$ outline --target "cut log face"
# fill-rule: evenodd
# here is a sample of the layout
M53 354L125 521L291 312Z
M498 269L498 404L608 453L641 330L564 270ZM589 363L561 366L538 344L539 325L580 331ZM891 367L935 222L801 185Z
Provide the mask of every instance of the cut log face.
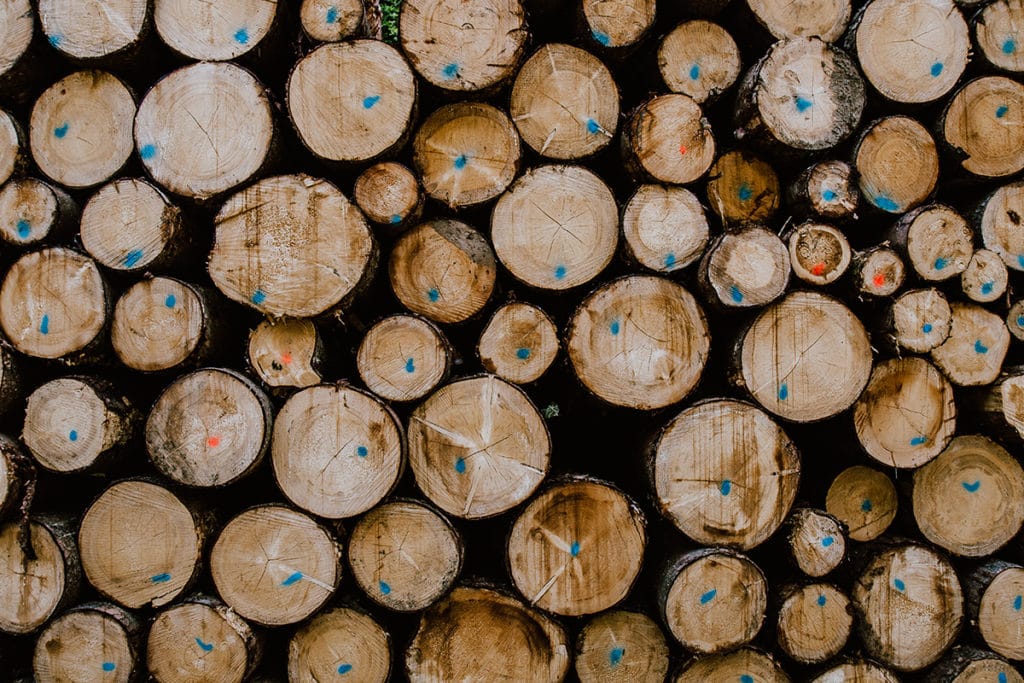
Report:
M546 372L555 359L559 349L558 331L551 319L541 309L529 304L512 302L496 310L481 335L477 350L484 368L509 382L524 384L536 381Z
M497 677L503 681L534 681L538 683L556 683L564 678L570 663L570 656L565 633L555 622L517 600L490 589L458 587L448 596L423 614L417 631L405 654L405 673L413 683L426 683L435 681L480 680ZM481 647L486 644L501 645Z
M701 657L686 666L674 679L674 683L698 683L710 681L730 681L748 678L759 683L789 683L790 679L779 664L769 655L751 648L742 648L730 653Z
M734 233L727 233L716 239L706 251L699 268L702 281L721 305L730 308L749 308L762 307L778 298L784 293L789 282L791 267L789 252L784 242L774 233L764 228L753 227Z
M288 680L297 683L315 683L334 679L351 673L357 680L367 683L386 683L391 673L391 640L388 634L372 617L350 608L338 608L319 615L293 635L288 647Z
M99 592L125 607L135 609L148 605L158 607L173 601L190 583L200 562L205 530L201 528L191 512L173 493L163 487L143 481L130 480L117 483L106 489L87 510L83 518L78 536L84 572L89 581Z
M374 396L343 385L318 385L293 394L277 415L272 442L272 458L275 477L283 493L296 505L319 516L334 519L354 516L371 508L392 490L404 469L402 432L397 419L387 406Z
M1021 675L1013 666L1002 659L994 656L987 657L979 655L978 659L958 662L951 670L944 670L941 675L949 673L951 677L934 679L944 681L951 681L955 683L981 683L992 680L1001 681L1005 680L1009 683L1021 683L1024 679Z
M581 5L583 20L589 30L591 38L602 47L611 48L625 47L635 44L643 37L654 21L656 5L655 0L582 0Z
M219 594L232 609L245 618L267 626L285 625L301 621L316 611L331 597L341 578L341 547L327 531L310 517L282 506L266 505L243 511L225 526L213 547L210 557L210 572Z
M145 0L87 0L83 2L72 0L40 0L39 5L39 16L43 32L51 46L73 58L86 60L100 58L117 52L133 45L138 41L146 22L150 3ZM196 24L191 24L189 29L194 30Z
M302 27L307 36L315 40L325 42L334 42L343 40L352 36L360 30L364 16L363 6L361 0L303 0L299 14Z
M645 615L635 612L621 610L607 612L593 618L581 630L577 641L575 663L575 669L581 683L663 683L669 667L669 650L662 631L654 621Z
M906 291L897 298L892 305L893 329L896 343L906 350L917 353L926 353L941 345L949 336L952 325L952 310L944 294L939 289L930 288Z
M1016 27L1024 23L1024 3L1020 0L998 0L985 6L975 20L975 36L982 55L990 63L998 68L1012 72L1024 72L1024 46L1018 43Z
M359 348L356 359L360 377L369 389L382 398L394 401L410 401L419 399L432 391L448 375L451 364L451 353L446 338L434 325L422 319L407 315L396 315L385 318L372 326L364 336Z
M226 683L241 683L258 663L260 652L255 634L244 620L218 601L206 597L188 600L165 609L156 616L149 631L147 647L147 659L150 672L159 683L186 683L190 681L215 678Z
M497 202L492 213L491 236L496 255L515 277L532 286L545 289L562 290L585 284L597 276L612 261L618 241L618 210L613 194L598 176L581 166L542 166L531 169L521 176Z
M853 661L844 663L827 670L812 680L811 683L899 683L900 679L892 672L873 662L867 661Z
M826 584L809 584L794 590L784 599L777 615L777 635L779 646L788 656L801 663L816 663L826 661L840 652L846 644L852 630L853 618L850 602L846 595L833 586Z
M856 284L859 292L871 296L886 297L894 295L903 287L906 277L906 271L903 260L896 251L887 247L877 247L854 255L854 271L857 277Z
M190 59L219 61L234 59L252 50L262 41L273 25L277 10L277 0L218 0L215 5L201 0L154 0L154 16L156 29L161 39L174 50Z
M981 237L985 247L999 255L1008 268L1018 271L1024 270L1024 227L1022 227L1022 216L1024 216L1024 182L1016 182L999 187L985 202L980 224Z
M797 227L789 237L788 242L791 263L794 273L802 280L814 285L822 286L832 283L845 273L851 262L852 254L849 243L843 233L830 225L813 222L807 222Z
M20 171L25 162L23 150L23 135L17 121L13 115L6 111L0 110L0 183L6 183L16 171Z
M991 76L972 80L962 87L949 102L943 116L942 134L946 142L961 155L960 165L971 174L991 178L1007 176L1024 169L1024 131L1024 85L1003 76Z
M73 573L81 571L76 567L77 557L69 557L47 525L32 520L29 525L30 546L34 557L27 556L19 539L19 524L13 522L0 526L0 631L13 634L31 633L43 625L66 600L65 592L75 592Z
M650 276L632 276L613 281L592 293L578 308L569 326L567 347L570 360L580 381L597 396L612 404L644 410L649 410L670 405L684 398L696 385L708 357L710 342L704 313L692 295L683 287L667 279Z
M73 200L62 191L41 180L30 178L16 178L4 184L0 190L0 239L17 246L29 246L53 239L73 222L75 210Z
M209 327L213 323L198 290L183 282L169 278L158 277L141 281L132 286L115 305L111 330L112 347L121 361L130 368L143 371L157 371L174 367L189 359L196 351Z
M320 339L315 324L309 319L278 319L270 318L260 323L250 335L248 346L248 361L264 383L272 387L296 387L303 388L320 383L323 379L318 368Z
M1024 300L1019 300L1012 305L1009 310L1006 317L1006 325L1013 337L1018 340L1024 341Z
M851 15L851 4L849 0L799 0L791 4L783 0L748 0L748 5L762 24L776 39L817 36L828 42L834 42L842 36Z
M837 160L818 162L806 170L796 181L793 194L798 201L806 200L813 212L827 220L847 219L853 215L857 208L860 196L859 190L853 169L845 162Z
M29 0L10 0L0 10L0 67L0 76L7 75L27 51L32 40L35 27L35 14Z
M923 103L934 101L952 89L968 63L970 46L969 30L964 18L951 0L875 0L867 6L855 31L856 48L860 64L868 80L885 97L896 102Z
M129 178L116 180L104 186L92 196L82 211L80 234L85 249L99 264L115 270L142 271L173 251L177 243L186 239L180 210L175 206L156 188L144 179Z
M671 633L687 650L701 654L712 654L730 650L747 643L758 633L764 620L767 603L767 582L761 570L745 556L725 550L706 549L690 552L673 566L666 577L660 605L664 619Z
M398 50L383 42L372 40L357 40L348 42L323 45L298 61L288 81L288 110L302 141L315 155L329 160L355 162L368 160L387 152L407 136L416 101L417 89L413 72ZM344 81L334 77L340 73L346 74Z
M590 156L608 145L616 133L619 115L619 90L611 74L601 61L586 51L564 44L555 43L542 46L523 64L512 87L509 112L525 143L540 154L554 159L567 160Z
M906 214L900 218L893 230L895 241L905 249L911 266L920 277L927 281L942 281L964 273L974 253L973 245L974 235L972 228L960 214L949 206L938 204L929 204Z
M784 419L799 422L810 422L830 417L850 407L866 385L871 371L872 355L869 340L862 324L845 305L834 299L814 292L794 292L761 313L743 337L740 349L740 374L743 385L764 408Z
M873 558L853 585L852 599L858 618L858 626L864 645L870 655L900 671L917 671L935 662L958 635L963 617L963 596L959 581L952 565L939 554L921 545L903 545L881 552Z
M995 253L986 249L979 249L974 254L965 270L961 276L961 287L966 296L973 301L980 303L990 303L996 301L1004 295L1008 282L1007 268L999 256Z
M913 505L915 518L925 538L957 555L979 557L995 552L1019 532L1024 521L1024 468L1005 450L983 436L959 436L936 458L914 473Z
M849 531L849 537L853 540L863 542L873 540L885 532L895 517L897 510L897 491L891 480L883 473L868 467L854 466L843 471L833 481L826 496L826 510L845 524Z
M768 163L741 150L728 152L720 156L711 167L707 188L708 201L711 207L722 219L725 224L749 224L762 225L768 222L778 209L780 198L779 180L773 168Z
M1024 631L1021 626L1024 621L1024 612L1018 608L1021 602L1020 598L1024 592L1024 568L1007 564L994 577L981 594L978 606L977 623L979 631L986 644L995 652L1012 660L1024 660Z
M146 170L155 181L172 192L199 200L205 200L247 181L263 167L270 152L274 129L268 93L249 71L229 63L198 63L173 71L155 84L141 101L135 121L134 134L139 156ZM195 14L189 13L189 24L195 22ZM172 4L171 0L163 0L161 4ZM263 7L273 3L258 2Z
M6 337L18 351L34 357L56 359L81 351L95 342L106 325L108 316L108 289L96 265L90 258L65 248L51 248L26 254L10 267L0 287L0 324Z
M888 213L903 213L918 206L932 193L938 180L939 170L939 159L935 142L928 130L914 119L903 116L892 116L873 123L860 140L855 153L854 163L858 174L860 191L871 204ZM876 4L890 0L874 0Z
M374 264L376 247L368 226L360 211L329 181L304 175L288 175L266 178L232 196L217 213L215 242L210 253L208 269L214 284L230 299L250 306L268 315L306 317L317 315L337 305L357 287Z
M673 93L655 97L642 105L630 116L623 133L623 144L630 159L635 161L640 173L660 182L676 184L686 184L696 181L707 172L715 158L716 146L713 132L699 105L687 95Z
M939 370L927 361L917 357L907 356L878 363L873 370L868 385L853 408L853 422L860 444L868 454L883 464L903 468L917 467L930 461L946 448L955 431L956 411L952 387Z
M630 256L645 267L655 271L666 273L686 267L700 258L708 243L709 225L702 206L697 196L685 188L661 185L640 185L630 199L623 211L622 230Z
M945 342L931 351L931 359L955 385L966 386L990 384L997 378L1009 345L1010 334L1001 318L977 305L955 302L951 306L952 318L950 335Z
M416 175L405 166L395 162L383 162L367 168L356 180L353 193L356 203L371 221L379 224L393 226L398 225L418 215L422 201L422 192Z
M443 89L463 92L482 90L496 85L512 75L522 59L528 35L523 8L518 0L473 0L469 3L452 0L411 0L402 4L399 25L399 34L403 50L418 73L428 82Z
M670 91L687 95L700 105L715 98L734 84L740 74L741 58L738 46L730 34L718 24L702 20L692 20L678 25L662 40L658 52L658 64L661 76Z
M495 256L487 239L467 224L452 219L437 219L420 224L403 234L392 250L388 270L391 286L397 298L409 310L439 323L456 323L465 321L478 313L487 303L494 289L497 273Z
M839 520L824 511L802 508L794 512L789 521L789 530L786 538L790 553L798 569L808 576L817 578L828 574L842 562L846 553L846 532Z
M397 500L375 508L362 517L353 528L348 543L348 560L356 583L376 603L395 611L412 612L426 609L448 591L461 572L463 556L462 539L446 518L426 505L410 500Z
M455 381L442 387L425 400L410 416L408 429L409 459L418 486L425 496L447 513L469 519L490 517L512 508L528 498L548 472L551 442L541 415L523 391L499 378L487 375Z
M166 476L188 486L209 487L229 484L250 473L258 465L269 445L272 417L270 401L252 381L233 371L220 369L203 369L181 377L164 390L154 405L147 419L145 430L146 447L152 462Z
M59 683L65 681L91 681L102 680L111 683L128 683L138 674L137 667L141 662L136 640L141 626L134 616L109 603L90 603L72 610L53 620L40 634L35 647L33 661L33 673L38 683Z
M800 458L795 446L766 413L746 403L722 399L702 402L678 415L659 436L655 448L653 477L660 510L686 534L701 544L734 546L748 550L759 545L776 531L787 515L795 497L800 475Z

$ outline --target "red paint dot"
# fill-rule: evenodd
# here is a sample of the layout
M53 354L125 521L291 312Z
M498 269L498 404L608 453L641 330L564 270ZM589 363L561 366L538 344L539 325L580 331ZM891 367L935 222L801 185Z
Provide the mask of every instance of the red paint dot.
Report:
M881 287L885 284L886 278L885 273L878 273L873 277L873 282L876 287Z
M220 438L217 436L210 436L207 441L209 447L214 448L218 446L220 442Z
M820 276L824 273L825 269L825 263L816 263L811 269L811 273L816 276Z
M687 153L687 149L685 145L680 145L679 150L681 155L685 155Z
M292 355L289 353L282 353L281 358L282 362L286 365L289 365L292 361Z

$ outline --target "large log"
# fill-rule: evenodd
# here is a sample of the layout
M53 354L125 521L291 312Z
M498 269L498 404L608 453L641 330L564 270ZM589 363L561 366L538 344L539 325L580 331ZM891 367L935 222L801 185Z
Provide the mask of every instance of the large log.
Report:
M352 674L354 679L368 683L385 683L392 672L391 652L392 642L390 636L371 616L351 608L338 608L318 615L295 633L288 645L288 680L297 683L314 683Z
M91 602L74 607L50 622L40 634L36 643L33 659L33 672L38 683L59 683L63 681L105 681L111 683L128 683L137 678L142 667L142 645L143 623L137 616L111 603Z
M641 613L622 610L612 610L595 617L586 623L581 630L576 642L575 671L582 683L663 683L669 667L669 649L660 628L651 618Z

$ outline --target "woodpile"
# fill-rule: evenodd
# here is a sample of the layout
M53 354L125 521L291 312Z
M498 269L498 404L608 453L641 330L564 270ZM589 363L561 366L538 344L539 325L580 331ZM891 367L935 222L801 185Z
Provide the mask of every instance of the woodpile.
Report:
M42 0L0 1L0 678L21 683L314 681L851 682L1024 683L1024 0Z

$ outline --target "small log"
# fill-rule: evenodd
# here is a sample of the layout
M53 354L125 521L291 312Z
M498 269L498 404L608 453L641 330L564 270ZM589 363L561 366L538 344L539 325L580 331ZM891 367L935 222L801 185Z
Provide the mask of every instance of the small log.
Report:
M269 95L262 84L248 71L234 64L204 62L183 67L163 77L146 94L139 106L135 121L134 134L139 157L146 170L155 181L173 193L202 202L250 180L262 170L269 160L275 136L275 131ZM189 0L179 3L172 0L162 0L161 5L194 5L200 0ZM196 13L188 12L189 26L196 22ZM271 3L259 2L259 6L274 7ZM213 6L204 5L209 13Z
M843 470L832 482L827 492L825 505L827 512L837 518L847 527L849 537L853 540L863 542L873 540L885 532L896 516L898 502L896 489L890 478L886 474L871 468L857 465Z
M331 680L351 673L356 680L367 683L386 683L392 671L391 651L392 647L391 637L371 616L350 608L338 608L318 615L296 632L288 644L288 680L297 683L314 683Z
M581 166L552 166L535 167L524 173L496 203L491 217L491 237L496 255L514 276L530 286L546 289L563 290L585 284L597 276L612 261L618 242L618 209L612 192L600 177Z
M465 321L480 312L488 302L494 290L497 273L497 266L494 253L486 238L469 225L452 219L435 219L418 225L404 233L392 249L388 266L388 275L391 287L399 301L412 312L441 323L456 323Z
M1018 661L1024 659L1024 631L1020 628L1024 620L1020 598L1024 590L1024 567L993 558L971 571L965 578L966 607L969 623L977 629L986 646L1001 656Z
M242 512L227 523L216 540L210 555L210 573L219 595L231 608L245 619L268 626L291 624L303 620L319 609L332 595L341 579L341 546L324 527L307 515L280 505L261 505Z
M272 388L283 387L294 387L303 388L323 382L323 365L326 359L322 337L313 321L300 318L268 318L263 321L250 333L248 343L248 362L261 381Z
M867 127L856 144L853 156L861 193L871 205L887 213L898 214L911 210L923 203L936 187L939 175L939 158L934 139L925 127L914 119L904 116L890 116L874 122ZM910 0L914 2L941 2L944 0ZM875 0L875 4L890 0Z
M635 176L673 184L686 184L698 180L707 172L715 158L716 144L712 129L699 104L687 95L671 93L654 97L642 104L631 114L624 127L622 137L622 154L628 170Z
M641 613L622 610L605 612L593 618L582 627L576 642L575 671L581 683L663 683L669 668L669 649L662 631L652 619Z
M1024 132L1020 131L1024 123L1024 85L1004 76L989 76L971 80L959 89L949 101L940 118L939 127L944 140L955 152L960 166L971 174L985 178L1000 178L1024 170Z
M699 380L708 357L710 341L706 319L697 301L685 288L665 278L650 276L629 276L612 281L593 292L580 304L569 324L567 335L567 351L578 378L594 394L611 404L649 411L675 403L689 394Z
M0 109L0 184L7 182L10 178L26 174L29 167L29 155L25 143L25 137L21 126L16 118L9 112Z
M376 244L361 212L330 181L299 174L265 178L228 199L215 218L216 234L207 267L214 285L230 299L251 306L268 315L306 317L318 315L337 305L359 289L373 273L377 259Z
M859 659L853 659L839 664L823 672L810 682L815 683L900 683L900 679L889 670L872 661Z
M739 48L729 32L716 23L702 20L691 20L678 25L662 39L658 51L658 65L661 77L669 91L689 95L698 105L715 99L734 84L740 75L741 59Z
M569 645L564 631L557 623L516 599L487 588L458 587L444 599L423 613L416 633L405 653L405 673L413 683L426 683L434 681L483 680L499 675L505 680L556 683L564 678L570 665ZM484 646L489 643L501 646Z
M714 239L704 254L698 269L699 283L707 299L713 304L728 309L746 309L763 307L783 295L788 285L791 271L789 252L785 244L778 235L762 227L750 227L737 232L728 232Z
M815 578L823 577L838 567L845 557L847 544L845 526L834 516L821 510L801 508L793 511L785 523L786 532L785 537L789 553L796 567L805 575Z
M966 386L990 384L997 378L1009 345L1010 335L1002 318L974 304L955 302L951 303L952 319L949 337L939 346L933 348L930 355L933 361L955 385Z
M145 442L149 458L162 474L179 483L195 487L219 487L232 483L253 472L260 463L269 446L272 422L272 408L270 402L257 385L243 375L227 369L205 368L179 377L160 394L148 416L145 427Z
M920 357L908 356L886 360L875 365L867 386L855 404L853 410L853 422L858 440L865 452L877 461L895 468L916 468L932 460L944 450L955 432L957 415L952 386L935 366Z
M989 303L999 300L1004 294L1008 284L1008 274L1007 269L1001 258L994 252L984 249L978 249L973 255L966 269L961 275L961 289L970 300L979 303Z
M405 166L396 162L383 162L369 167L358 176L354 184L353 196L357 205L372 222L394 229L406 227L418 221L422 213L423 191L416 176Z
M829 584L807 584L799 587L791 586L780 589L780 605L776 620L777 642L785 654L794 660L803 664L821 663L835 656L844 648L850 636L853 624L853 617L849 599L841 590Z
M402 3L398 31L403 51L416 70L427 82L446 90L465 92L492 88L513 75L523 57L528 36L523 8L519 0L475 0L465 3L452 3L448 0L410 0Z
M103 344L110 311L109 290L94 261L77 252L63 248L50 248L25 254L9 268L0 287L0 324L6 337L18 351L30 356L49 359L61 359L68 364L75 364L91 357Z
M1024 270L1024 231L1020 228L1024 214L1024 182L1014 182L1000 187L988 196L983 202L980 210L979 231L985 248L994 252L1000 256L1007 267L1017 271Z
M173 50L187 58L204 61L220 61L234 59L260 46L274 24L278 6L276 1L268 2L261 0L220 0L214 5L201 0L154 0L154 23L160 38Z
M78 536L84 572L90 583L102 595L129 609L135 609L148 605L160 607L174 600L199 576L203 546L209 533L209 520L187 506L167 488L141 480L126 480L111 485L86 509Z
M516 177L521 153L519 136L513 123L504 112L488 104L472 102L461 102L441 107L426 118L417 132L413 142L413 160L427 195L454 208L462 208L491 200L504 192ZM405 16L412 3L403 3L403 16Z
M928 680L937 683L981 683L985 681L997 681L1001 683L1023 683L1024 679L1018 669L996 654L965 645L959 645L953 649L928 672Z
M763 225L769 222L778 209L780 201L780 187L778 177L771 165L743 150L734 150L721 155L710 168L707 186L708 203L728 227L734 224L748 224Z
M610 143L618 128L619 108L619 90L611 74L601 61L586 51L564 44L554 43L542 46L526 60L516 76L511 93L509 113L525 143L540 154L553 159L566 160L580 159L597 153Z
M737 138L742 140L749 137L764 145L807 151L824 150L835 146L852 134L859 122L865 103L865 87L855 62L844 52L827 44L817 37L782 40L772 46L768 53L751 67L741 82L734 114Z
M114 270L137 272L157 270L177 265L191 244L182 212L158 189L146 180L137 178L122 178L105 185L92 196L82 211L80 233L82 243L88 253L101 265Z
M630 47L640 42L647 34L655 19L656 4L654 0L582 0L580 7L584 33L596 46L613 49Z
M103 71L80 71L72 74L55 83L38 97L32 109L29 134L32 156L41 171L62 185L73 188L90 187L108 180L124 166L132 152L132 122L136 114L135 95L116 77Z
M249 678L261 659L263 646L259 635L234 611L217 599L197 594L157 613L149 631L147 645L147 661L150 674L160 683L186 683L199 680L215 680L227 683L241 683Z
M1017 29L1024 21L1024 3L1020 0L997 0L985 5L972 21L976 41L982 57L998 69L1018 73L1024 70L1024 51L1017 39Z
M858 632L867 651L871 656L899 671L917 671L935 662L958 636L963 618L963 597L960 584L953 567L943 556L924 546L915 544L903 544L884 549L871 559L853 584L851 596L858 621Z
M129 0L74 2L63 0L40 0L38 10L42 31L49 44L58 51L75 60L100 60L129 50L138 44L148 26L150 18L150 3L146 0Z
M784 0L750 0L749 5L757 20L777 39L817 36L827 42L837 41L843 34L850 19L852 9L850 0L799 0L793 4L789 4Z
M1016 438L1024 438L1024 368L1014 367L1008 369L991 385L984 386L969 395L967 408L980 427L984 427L987 432L995 434L1007 443L1016 443Z
M393 401L412 401L422 398L447 379L453 362L451 347L442 332L433 324L419 317L408 315L393 315L380 320L368 330L360 344L356 357L357 368L362 381L372 392L385 399Z
M866 78L881 95L895 102L921 104L935 101L950 91L958 81L969 60L970 42L969 29L961 13L951 0L875 0L866 6L854 28L853 37L859 62Z
M737 343L736 361L739 366L732 379L767 410L784 419L796 422L812 422L836 415L852 405L868 382L872 363L872 351L863 325L848 308L837 300L819 293L797 291L762 312Z
M660 511L688 536L701 544L734 546L746 550L757 546L774 533L783 522L795 498L800 474L799 452L783 430L764 412L749 404L727 399L714 399L699 403L683 411L666 426L656 440L650 469Z
M304 389L292 395L278 413L274 427L271 454L275 479L284 495L297 506L321 517L336 519L349 517L366 512L392 491L404 469L404 446L400 422L389 407L374 396L342 384L330 385L325 384Z
M303 0L298 13L303 31L313 40L324 42L336 42L355 36L360 32L364 19L363 3L359 0Z
M464 552L462 538L447 519L428 505L409 499L398 499L372 509L355 524L348 540L348 560L356 583L374 602L389 609L401 612L421 611L438 601L451 587L461 572Z
M954 209L944 204L929 204L908 212L899 218L889 233L889 241L903 253L914 270L922 279L933 282L946 280L961 274L967 267L973 255L974 234L970 224Z
M44 243L56 241L74 232L79 213L77 205L67 193L55 186L36 178L14 178L0 187L0 238L13 245L20 247L34 246Z
M109 466L124 450L136 433L140 422L138 413L113 384L100 378L80 376L69 376L53 380L38 387L28 396L22 439L35 461L47 470L63 473L92 471Z
M704 209L696 195L684 187L658 185L640 185L627 202L622 214L622 232L625 242L627 257L645 268L664 273L671 272L685 267L696 261L706 249L710 230Z
M546 313L538 307L526 303L510 302L495 311L481 334L477 349L481 363L486 370L509 382L525 384L538 380L552 364L559 350L558 330Z
M298 61L288 79L287 100L289 113L303 144L319 157L333 161L354 162L366 161L397 150L408 138L416 104L417 92L415 77L407 62L397 50L384 42L373 39L324 44ZM344 81L333 78L338 73L348 74Z
M895 299L888 314L890 322L886 325L898 347L914 353L927 353L939 346L948 339L952 325L952 310L946 297L940 290L934 288L908 290Z
M103 681L111 683L128 683L138 676L142 667L142 638L143 624L138 617L111 603L89 602L75 607L54 620L41 632L35 645L33 660L33 672L38 683L59 683L65 681Z
M689 652L700 654L715 654L734 649L751 641L761 628L767 605L767 581L758 566L744 555L726 549L702 548L685 554L671 565L658 585L657 600L661 616L673 636Z
M1006 326L1015 340L1024 341L1024 299L1017 301L1010 307L1006 317Z
M75 604L82 582L82 570L77 546L75 542L75 521L69 518L50 516L34 516L24 525L13 521L0 527L0 631L13 634L27 634L36 631L54 615L63 611ZM31 555L26 554L26 549L31 549Z
M860 197L860 193L853 168L847 162L836 160L829 160L816 163L805 170L789 186L787 196L788 203L799 212L816 215L826 220L846 220L854 218Z
M803 281L813 285L824 286L836 281L846 272L851 263L852 253L849 243L842 232L830 225L813 221L808 221L797 226L789 232L787 239L791 264L794 274Z
M850 270L852 282L858 295L884 297L892 296L902 289L906 278L906 271L903 260L895 250L884 246L878 246L866 250L854 253Z
M744 647L729 653L700 657L687 664L674 679L674 683L699 683L711 681L729 681L740 680L744 682L744 677L759 683L789 683L790 679L782 668L770 654L748 647Z
M510 509L530 497L547 473L551 451L551 440L540 413L522 390L494 376L486 375L454 381L438 389L411 413L408 429L409 461L419 488L428 499L450 515L470 519L490 517Z

